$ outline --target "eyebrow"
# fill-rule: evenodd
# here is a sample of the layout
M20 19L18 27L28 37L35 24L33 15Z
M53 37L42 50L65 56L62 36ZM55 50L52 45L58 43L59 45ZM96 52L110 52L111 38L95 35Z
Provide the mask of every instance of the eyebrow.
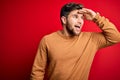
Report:
M78 11L77 12L77 13L78 14L83 14Z
M83 14L78 11L77 10L77 14L81 14L81 16L85 16Z

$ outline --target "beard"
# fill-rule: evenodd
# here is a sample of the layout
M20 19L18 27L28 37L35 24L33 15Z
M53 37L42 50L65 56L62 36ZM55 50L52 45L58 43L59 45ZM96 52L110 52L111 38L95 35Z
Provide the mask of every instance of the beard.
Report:
M74 28L70 27L69 23L67 21L66 28L67 32L72 36L78 36L80 33L81 32L77 33Z

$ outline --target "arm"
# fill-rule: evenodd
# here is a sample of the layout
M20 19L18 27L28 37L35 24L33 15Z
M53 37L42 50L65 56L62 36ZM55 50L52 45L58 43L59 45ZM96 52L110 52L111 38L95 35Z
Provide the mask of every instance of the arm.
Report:
M36 56L34 62L32 69L31 76L31 80L43 80L44 78L45 71L47 60L47 52L46 48L45 39L43 38L40 43L38 48Z
M99 28L103 31L96 36L100 37L98 38L99 42L99 48L100 48L112 45L117 43L120 42L120 33L112 22L110 22L107 18L103 17L98 14L93 18L93 20L99 27Z
M87 20L94 21L99 27L102 31L101 33L94 33L93 36L94 40L97 40L95 41L97 44L99 49L100 48L105 47L116 43L120 42L120 32L116 29L115 25L106 18L101 16L97 13L96 13L92 10L85 8L84 8L81 10L79 11L84 15Z

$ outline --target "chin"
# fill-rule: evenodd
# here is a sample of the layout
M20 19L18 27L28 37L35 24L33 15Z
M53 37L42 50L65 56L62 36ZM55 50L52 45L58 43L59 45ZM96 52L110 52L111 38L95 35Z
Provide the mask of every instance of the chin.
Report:
M74 35L79 35L80 34L80 30L79 32L74 32Z
M79 31L79 33L78 33L73 34L77 36L81 33Z

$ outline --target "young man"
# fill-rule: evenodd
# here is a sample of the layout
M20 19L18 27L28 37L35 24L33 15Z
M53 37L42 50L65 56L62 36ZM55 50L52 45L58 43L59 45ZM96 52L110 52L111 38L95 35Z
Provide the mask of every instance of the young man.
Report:
M38 49L33 66L32 72L31 75L31 80L88 80L89 73L92 62L95 54L98 49L115 44L116 43L120 42L120 34L118 30L116 29L114 24L110 22L109 21L107 18L100 16L100 14L95 12L92 10L85 8L84 9L82 4L73 3L69 3L62 7L60 17L61 17L61 21L63 26L63 30L52 33L43 37L38 48ZM84 23L84 19L92 21L98 25L98 27L103 31L101 32L81 32L81 29Z

